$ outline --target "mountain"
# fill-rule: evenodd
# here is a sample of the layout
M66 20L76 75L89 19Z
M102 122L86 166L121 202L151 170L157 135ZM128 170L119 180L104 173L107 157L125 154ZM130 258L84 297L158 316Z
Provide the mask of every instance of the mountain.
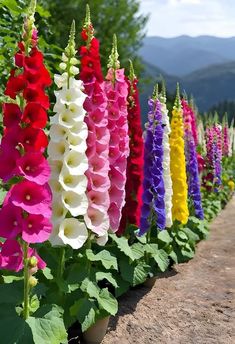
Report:
M195 37L185 36L181 36L173 38L164 38L156 36L154 37L146 37L143 42L143 46L140 50L140 56L148 63L161 69L167 73L172 75L183 76L202 68L217 64L223 64L228 62L235 61L235 37L227 38L221 38L210 36L201 36Z
M175 92L176 81L180 82L181 91L185 90L188 95L192 94L201 113L202 112L207 111L214 106L224 101L233 101L235 98L235 61L216 65L200 69L185 76L179 77L173 76L166 74L163 70L145 62L145 71L142 80L150 79L148 83L144 82L140 83L140 87L142 91L140 97L143 117L143 121L146 121L147 111L148 111L147 102L148 97L152 94L153 87L155 83L160 81L162 75L166 81L167 89L171 95Z

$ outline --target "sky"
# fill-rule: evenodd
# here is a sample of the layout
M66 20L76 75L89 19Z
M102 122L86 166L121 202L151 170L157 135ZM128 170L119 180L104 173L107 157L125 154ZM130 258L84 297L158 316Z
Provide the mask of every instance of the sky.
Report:
M142 13L150 14L150 18L147 27L147 36L152 36L173 37L181 35L197 36L200 35L209 35L221 37L228 37L235 36L235 0L140 0Z

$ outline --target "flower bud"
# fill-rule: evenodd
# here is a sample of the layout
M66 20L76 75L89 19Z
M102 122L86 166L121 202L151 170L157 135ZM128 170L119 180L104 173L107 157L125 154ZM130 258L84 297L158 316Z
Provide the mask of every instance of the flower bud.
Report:
M29 286L31 287L35 287L38 283L37 277L36 279L34 276L30 276L29 281Z
M59 64L60 69L65 70L66 70L67 66L66 63L62 63L64 62L60 63L60 66Z
M36 267L38 263L38 259L34 256L33 256L29 259L28 263L30 268L32 268Z

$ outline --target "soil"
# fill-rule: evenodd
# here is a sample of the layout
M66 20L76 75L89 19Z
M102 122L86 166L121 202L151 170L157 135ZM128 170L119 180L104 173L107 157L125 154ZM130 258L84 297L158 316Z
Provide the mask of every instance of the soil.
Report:
M119 314L115 317L111 318L108 331L101 344L153 344L157 343L166 344L235 344L235 198L233 198L227 206L210 226L211 232L209 239L200 243L198 246L195 258L187 263L178 265L158 279L152 289L144 287L129 291L119 302Z

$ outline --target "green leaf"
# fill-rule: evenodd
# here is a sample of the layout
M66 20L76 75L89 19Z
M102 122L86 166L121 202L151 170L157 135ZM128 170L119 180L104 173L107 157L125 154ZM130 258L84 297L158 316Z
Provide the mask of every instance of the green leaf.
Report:
M53 276L51 272L51 269L50 269L47 267L43 269L42 272L45 277L49 280L52 280L53 278Z
M38 4L37 3L36 11L41 17L48 18L51 16L50 12L48 11L42 6Z
M187 235L190 241L197 242L200 240L199 236L193 231L189 228L184 228L184 231Z
M95 317L97 309L93 302L86 298L82 298L80 299L74 303L74 305L70 307L70 312L71 316L75 316L78 319L82 326L82 330L83 332L87 330L88 328L94 324L96 320Z
M158 251L158 244L146 244L144 248L146 250L144 251L150 254L153 255Z
M167 244L170 244L172 241L172 239L169 234L167 230L162 230L164 231L159 231L157 236L158 238L158 239Z
M15 309L13 305L5 304L0 306L0 312L0 329L1 337L4 343L11 344L20 344L33 343L32 333L30 328L28 324L20 317L17 315Z
M20 14L22 10L21 9L17 4L16 0L1 0L1 6L6 6L10 12L12 16L18 15Z
M160 249L161 250L158 250L156 254L153 257L157 264L158 264L159 268L162 272L166 271L169 265L169 260L168 255L165 251Z
M113 277L111 273L106 272L102 272L98 271L100 272L96 272L96 280L97 282L105 279L109 282L116 288L118 288L118 285L116 281Z
M34 344L54 344L67 343L67 333L65 328L60 308L53 305L44 305L35 313L35 317L30 317L27 321L31 329L33 336L33 340Z
M113 241L117 244L117 246L121 252L122 252L128 257L132 260L134 260L135 259L132 251L130 246L129 245L128 240L124 237L118 237L114 234L109 234L109 235Z
M117 273L115 277L118 285L118 288L115 289L115 295L116 297L120 297L122 295L127 292L130 287L130 282L126 281L118 274Z
M77 284L82 282L87 276L87 268L85 259L78 263L72 264L69 268L67 274L66 280L68 284Z
M179 230L177 234L177 237L181 239L183 241L187 242L188 240L188 236L185 234L187 233L185 233L181 230Z
M99 295L100 289L95 283L91 281L87 278L82 282L80 289L84 292L86 293L92 298L98 299Z
M23 281L18 281L8 284L0 284L0 304L3 303L13 304L15 305L23 302Z
M30 311L33 313L37 311L38 308L39 310L40 304L39 300L36 294L34 295L33 295L30 301Z
M103 288L105 289L102 289L99 295L99 299L98 300L99 306L109 313L109 314L114 315L117 313L118 309L118 303L115 297L109 292L107 288Z
M137 260L143 257L145 253L143 244L139 243L134 243L131 247L132 252L134 256L135 260Z
M131 264L126 263L126 259L122 259L121 261L120 259L120 267L121 275L125 281L127 281L133 286L135 286L142 283L146 280L149 270L149 266L144 263L146 262L142 262L140 261L137 265L135 262Z
M169 253L169 257L171 257L173 261L177 264L178 264L178 258L176 252L173 250Z
M0 204L2 204L6 194L7 194L7 191L3 189L0 189Z
M109 270L109 269L113 269L118 270L117 261L116 257L112 256L109 251L105 250L103 250L96 254L95 255L91 249L87 249L86 252L87 259L94 262L95 261L100 261L105 268Z

